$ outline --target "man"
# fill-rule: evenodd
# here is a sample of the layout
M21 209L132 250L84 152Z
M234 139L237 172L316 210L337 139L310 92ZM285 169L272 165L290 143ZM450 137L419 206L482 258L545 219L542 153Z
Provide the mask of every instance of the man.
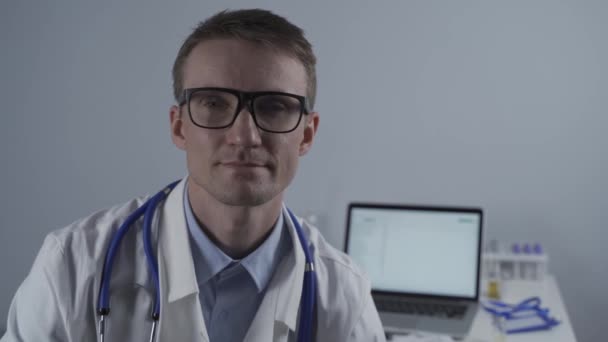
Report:
M16 293L10 308L6 334L0 341L96 341L102 329L106 341L142 341L154 336L157 341L296 341L301 320L300 306L305 268L304 252L295 230L297 224L301 225L313 256L317 287L312 331L317 341L384 341L384 333L371 297L369 282L347 256L328 245L316 229L298 219L294 222L283 202L284 191L294 177L300 157L310 151L319 123L319 114L313 110L316 87L315 57L301 30L281 17L264 10L223 11L200 24L185 41L178 54L173 68L175 104L170 109L171 134L174 144L186 153L188 177L177 184L157 210L152 230L160 284L159 322L149 316L155 302L154 274L149 271L141 220L137 221L118 246L111 274L101 275L108 246L118 228L148 198L140 198L83 219L47 237L30 273ZM110 308L99 310L98 299L103 280L109 282ZM104 323L98 325L99 311L104 311Z

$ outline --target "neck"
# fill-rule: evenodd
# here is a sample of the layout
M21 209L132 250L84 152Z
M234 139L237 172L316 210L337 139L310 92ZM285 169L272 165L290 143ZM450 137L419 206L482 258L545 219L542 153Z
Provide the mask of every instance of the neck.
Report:
M242 259L256 249L270 234L282 210L282 195L277 196L270 201L261 205L252 207L248 206L233 206L222 203L213 198L201 187L189 181L187 185L188 196L193 213L206 235L226 254L234 259Z

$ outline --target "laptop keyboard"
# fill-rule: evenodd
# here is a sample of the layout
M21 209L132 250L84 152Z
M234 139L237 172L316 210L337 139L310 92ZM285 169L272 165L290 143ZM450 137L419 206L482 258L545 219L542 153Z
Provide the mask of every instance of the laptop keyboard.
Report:
M401 313L435 317L439 318L454 319L462 319L466 312L468 306L462 305L431 303L414 302L392 299L385 299L373 298L378 311Z

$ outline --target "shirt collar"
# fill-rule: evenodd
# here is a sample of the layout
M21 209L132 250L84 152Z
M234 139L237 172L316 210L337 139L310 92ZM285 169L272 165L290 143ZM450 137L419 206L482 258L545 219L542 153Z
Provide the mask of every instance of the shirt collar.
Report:
M242 260L242 265L249 273L255 282L259 292L266 288L278 264L288 252L290 241L288 234L284 228L284 222L283 215L280 214L271 234L267 238L259 247Z
M257 249L241 260L236 260L227 255L218 247L214 244L204 232L193 214L187 192L187 186L184 186L184 209L186 218L186 222L190 237L197 281L199 286L203 285L231 264L240 262L242 266L246 269L256 285L258 292L262 292L268 284L277 265L289 251L291 240L285 232L283 214L279 215L270 235L267 238Z
M283 322L291 331L295 332L303 287L305 263L305 256L295 229L295 222L291 220L287 209L283 204L283 213L286 235L288 236L290 249L278 266L266 289L266 293L258 311L266 314L256 315L251 325L250 336L255 336L254 340L267 341L272 339L272 329L262 328L271 326L273 322ZM310 229L301 219L297 218L298 223L300 224L304 234L308 236L308 247L314 258L315 248L311 241L317 241L316 233ZM316 268L317 272L322 268Z

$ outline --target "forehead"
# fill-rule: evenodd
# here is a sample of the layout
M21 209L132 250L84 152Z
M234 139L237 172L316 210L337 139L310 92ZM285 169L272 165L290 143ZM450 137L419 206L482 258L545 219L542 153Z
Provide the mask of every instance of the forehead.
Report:
M304 67L299 60L285 53L258 43L235 39L215 39L199 43L193 50L186 60L183 70L184 75L184 88L201 87L222 87L233 88L245 91L280 91L304 95L306 94L306 84L307 79Z

